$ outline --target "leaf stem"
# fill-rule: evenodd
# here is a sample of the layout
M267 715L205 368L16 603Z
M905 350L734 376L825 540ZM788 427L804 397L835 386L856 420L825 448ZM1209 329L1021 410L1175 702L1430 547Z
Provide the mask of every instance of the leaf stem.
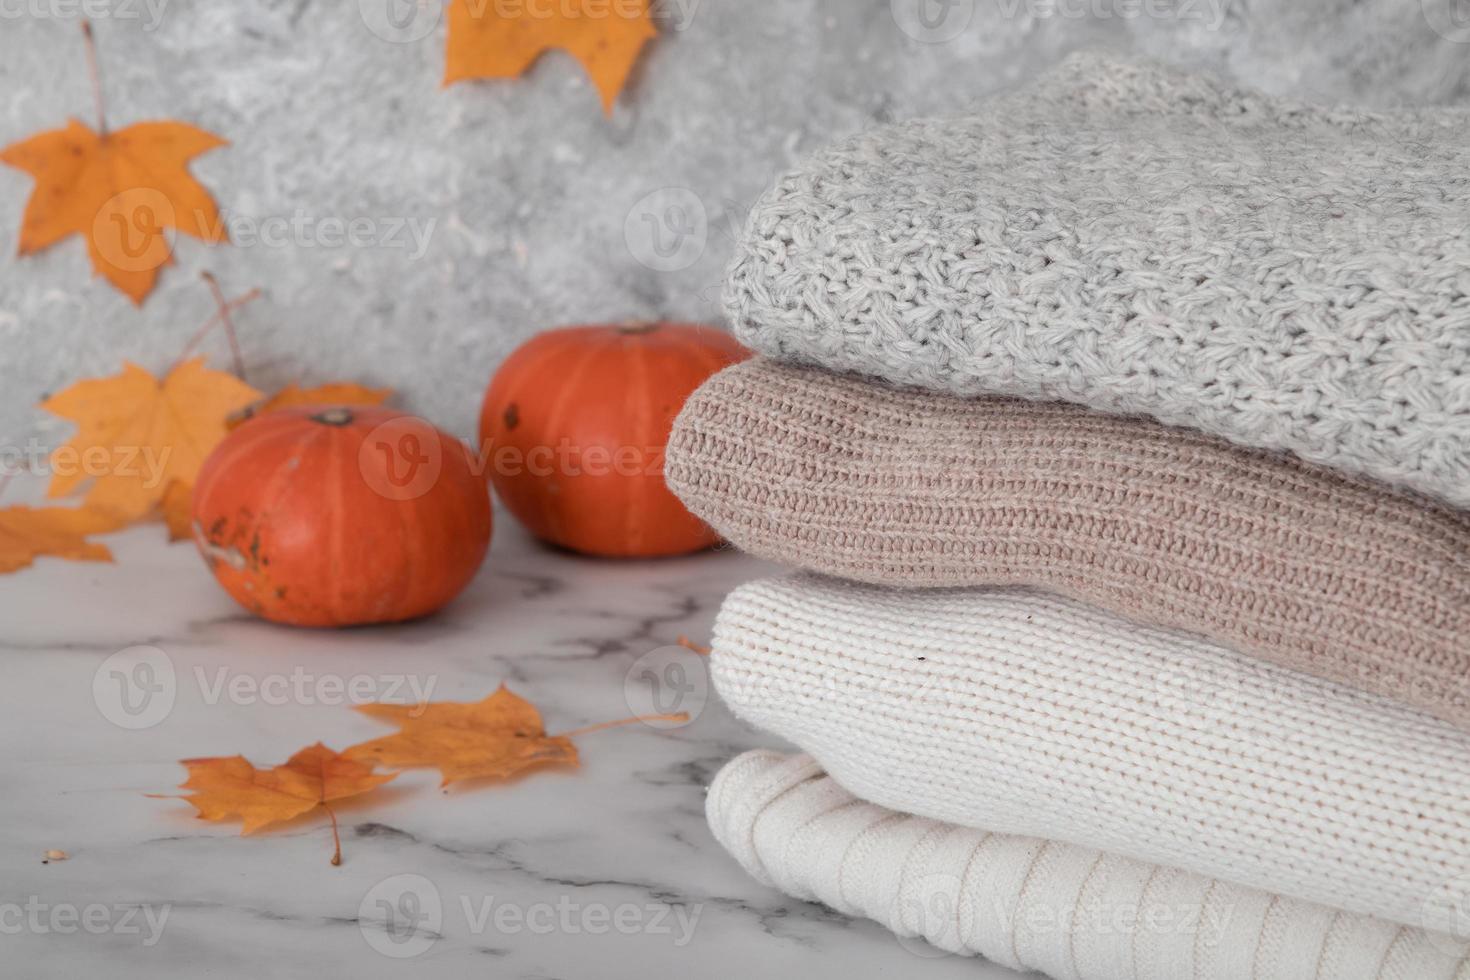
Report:
M90 20L84 18L81 23L97 117L99 136L106 137L109 133L106 117L99 62L93 30Z
M682 634L677 637L676 642L677 645L700 655L707 656L712 653L712 648L708 646L698 644L692 641L688 636Z
M689 721L690 715L686 712L640 716L637 716L593 725L563 733L558 737L574 738L613 728L625 726L636 723L666 722L671 723L680 723Z
M170 367L169 372L175 369L189 357L208 333L222 321L222 313L218 311L201 326L192 337ZM257 288L225 304L224 310L231 313L261 297L262 291Z
M230 313L229 304L225 297L216 277L206 269L200 274L210 288L218 309L218 316L223 324L231 351L236 374L242 381L246 381L245 369L237 334Z
M335 851L330 863L334 866L340 866L342 862L341 844L336 815L328 803L323 802L322 805L329 815L331 822Z

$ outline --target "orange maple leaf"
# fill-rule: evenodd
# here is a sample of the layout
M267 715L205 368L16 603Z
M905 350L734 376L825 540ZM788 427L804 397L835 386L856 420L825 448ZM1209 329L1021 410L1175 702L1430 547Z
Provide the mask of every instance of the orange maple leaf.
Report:
M65 128L44 132L0 150L0 161L30 174L36 182L22 221L19 254L33 255L76 233L86 238L94 270L140 305L156 284L160 268L172 260L172 248L165 231L170 228L216 244L228 240L216 204L207 191L191 175L186 166L194 158L227 142L192 125L171 121L142 122L116 132L97 132L72 118Z
M329 804L334 801L357 796L396 778L396 774L376 774L372 765L354 761L318 743L296 753L285 764L261 770L241 756L181 760L190 774L180 788L194 791L192 796L181 797L194 806L201 819L217 821L237 816L243 819L242 835L248 835L268 825L293 818L322 806L331 818L335 847L332 865L341 864L341 851L336 816Z
M88 506L130 520L146 516L161 501L173 480L191 486L206 456L227 433L226 420L231 413L259 399L262 394L230 374L207 369L200 357L175 366L161 382L145 369L129 363L119 375L80 381L43 402L41 408L78 423L77 435L51 455L53 474L47 493L53 498L68 494L90 478L93 482L86 498Z
M177 542L193 539L192 528L192 485L179 480L171 480L168 485L160 502L161 515L168 530L169 542Z
M108 547L86 540L86 536L118 529L120 523L111 515L91 509L54 507L36 508L18 505L0 509L0 574L8 573L30 566L36 557L51 556L81 561L112 561L112 555Z
M395 768L429 766L440 769L443 785L472 778L508 779L535 769L554 766L578 766L578 751L567 736L547 736L539 710L503 686L480 703L442 702L419 705L361 704L357 710L400 726L400 732L348 748L343 755L355 759L366 759Z
M339 383L329 383L304 389L293 383L263 401L251 405L231 416L228 423L229 428L233 429L253 417L283 408L304 405L342 405L357 404L380 405L393 395L392 389L373 389L354 383Z
M629 718L595 725L548 737L539 711L530 703L503 686L480 702L438 702L415 705L373 704L359 705L357 710L399 726L400 732L345 749L344 757L368 760L394 768L438 767L444 785L470 779L506 780L541 768L580 765L573 738L598 731L642 721L688 721L686 713Z
M547 49L562 49L573 55L583 66L600 92L604 111L609 115L645 43L659 33L651 20L649 0L566 0L552 6L533 3L506 4L480 0L450 0L445 85L471 78L514 78L525 72Z

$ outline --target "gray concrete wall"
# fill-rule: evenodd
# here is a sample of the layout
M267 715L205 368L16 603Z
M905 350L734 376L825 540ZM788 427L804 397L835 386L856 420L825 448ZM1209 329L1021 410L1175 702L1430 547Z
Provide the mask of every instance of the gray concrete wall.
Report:
M1206 68L1274 92L1376 106L1470 100L1470 6L1457 0L659 0L664 33L648 50L610 120L578 65L562 53L546 56L523 80L440 87L445 25L431 0L404 37L385 38L385 0L0 0L0 145L93 113L76 18L83 4L93 12L113 125L164 116L192 122L233 141L198 161L194 170L223 206L239 243L215 248L184 238L159 288L140 311L92 273L80 239L35 258L13 257L29 177L0 167L0 444L65 434L30 407L42 394L80 375L113 371L124 358L161 370L213 308L198 272L212 269L232 294L259 286L267 296L238 317L251 381L264 388L292 380L353 379L400 388L403 403L459 433L470 434L484 384L500 359L528 334L563 323L661 317L719 321L718 290L733 235L750 203L775 174L827 140L882 121L951 111L1027 79L1078 46L1096 45ZM359 218L372 243L335 244L339 227Z

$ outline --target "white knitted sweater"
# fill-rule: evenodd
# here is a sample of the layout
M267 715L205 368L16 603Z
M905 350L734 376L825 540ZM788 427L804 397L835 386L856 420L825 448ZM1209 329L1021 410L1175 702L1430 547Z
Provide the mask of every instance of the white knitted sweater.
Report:
M1169 70L1078 54L1028 90L994 100L968 118L913 121L868 132L828 148L777 183L753 208L727 282L724 301L740 340L766 355L962 395L988 393L1077 402L1104 411L1146 414L1259 448L1276 449L1470 506L1470 115L1460 108L1382 114L1296 105Z
M824 774L812 758L756 751L728 763L710 787L706 811L715 836L752 875L800 899L822 902L846 914L874 919L904 937L921 937L943 951L979 955L1017 970L1042 970L1058 980L1468 980L1470 972L1464 945L1450 938L1093 850L1030 837L996 834L893 812L857 799Z
M1018 589L898 591L813 577L795 577L746 585L728 596L716 623L711 667L718 691L737 714L809 751L838 782L861 798L898 811L993 831L1042 837L1156 863L1315 903L1470 938L1470 736L1395 703L1238 655L1181 631L1141 626L1067 599Z

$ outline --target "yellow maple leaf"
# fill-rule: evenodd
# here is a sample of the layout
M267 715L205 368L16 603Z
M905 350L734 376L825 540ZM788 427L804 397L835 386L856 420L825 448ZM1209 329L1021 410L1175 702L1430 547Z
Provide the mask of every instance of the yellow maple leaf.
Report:
M505 780L546 767L578 767L579 757L572 738L642 721L688 721L687 713L624 719L595 725L552 736L547 734L538 708L503 686L479 702L438 702L416 705L366 704L356 710L399 726L400 732L348 748L342 755L398 768L425 766L439 768L444 785L468 779Z
M192 508L193 486L180 480L171 480L160 503L161 515L168 530L170 543L192 539Z
M446 62L445 85L471 78L514 78L524 73L548 48L568 51L582 64L599 91L605 113L610 113L646 42L658 35L651 18L650 0L565 0L555 5L490 3L485 0L451 0L448 10L449 29Z
M85 237L94 269L139 305L154 288L161 267L171 261L172 248L165 232L170 228L215 244L227 238L215 201L187 170L190 160L227 142L195 126L173 121L142 122L115 132L100 133L72 118L64 128L40 133L0 151L0 161L30 174L36 182L22 221L19 249L21 256L37 253L76 233Z
M243 820L242 835L247 835L273 823L288 820L322 806L330 814L336 851L331 864L341 864L341 852L336 819L329 803L365 793L395 778L396 774L374 774L372 765L350 760L319 743L293 754L286 764L260 770L242 756L182 760L190 776L180 787L194 792L183 798L197 809L200 818L216 822L238 816Z
M30 566L36 557L51 556L80 561L112 561L112 555L108 547L86 540L86 536L116 530L120 523L112 515L86 508L45 507L37 508L17 505L0 509L0 575Z
M548 737L538 709L503 686L486 699L475 703L441 702L415 706L382 704L360 705L357 710L400 726L400 732L348 748L344 753L347 758L366 759L392 767L432 766L440 769L443 784L474 778L506 779L537 768L560 765L575 767L578 763L578 752L568 737Z
M89 479L93 482L86 496L87 505L130 521L148 515L163 498L172 480L191 485L207 455L227 433L226 420L230 414L259 399L262 394L231 375L206 368L201 357L180 363L161 380L139 366L126 363L121 374L77 382L43 402L41 408L78 423L77 434L51 455L52 477L47 494L54 498L70 494Z

